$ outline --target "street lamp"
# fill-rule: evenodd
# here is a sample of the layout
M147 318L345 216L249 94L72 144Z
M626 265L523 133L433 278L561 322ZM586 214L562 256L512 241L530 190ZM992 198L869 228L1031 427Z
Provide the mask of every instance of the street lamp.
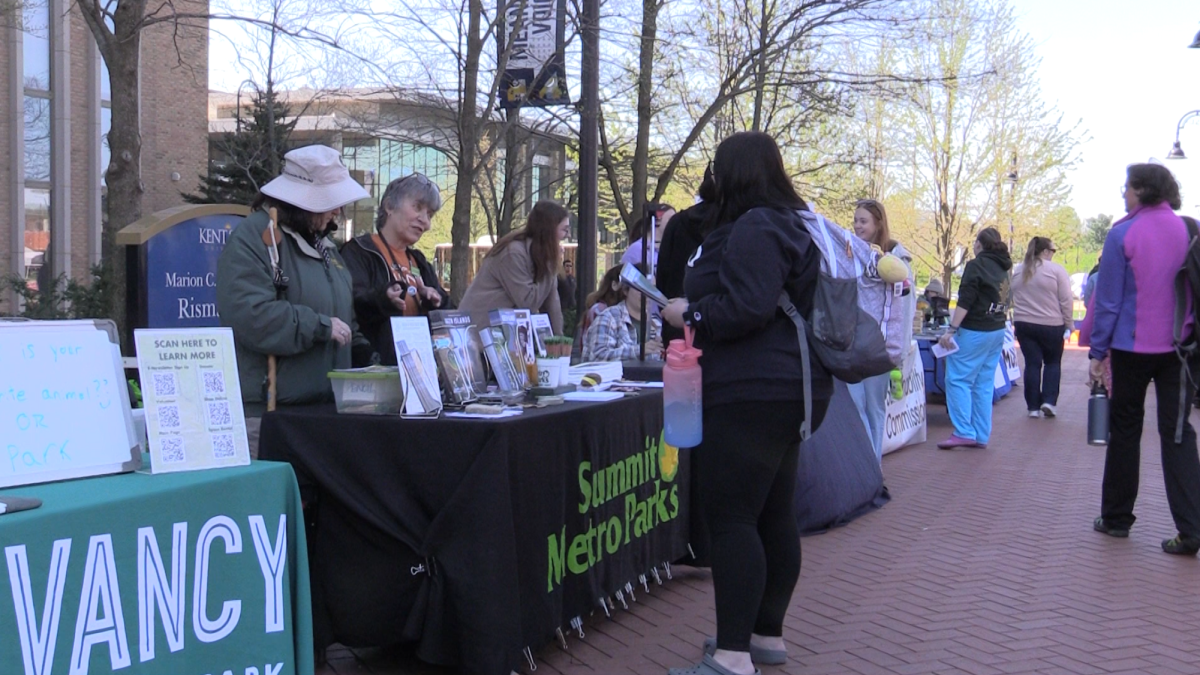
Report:
M1014 151L1011 161L1011 170L1004 178L1010 185L1009 231L1009 247L1011 251L1015 240L1013 213L1015 209L1015 190L1019 180L1018 165L1018 157Z
M1177 159L1188 159L1181 147L1179 138L1181 130L1190 119L1200 115L1200 110L1193 110L1183 115L1177 124L1177 128L1175 140L1172 148L1165 158L1170 160ZM1196 40L1200 41L1200 35L1198 35Z
M241 120L241 100L243 87L248 84L253 88L257 87L256 83L251 79L248 78L242 81L238 86L236 93L235 126L236 133L241 133L242 118Z

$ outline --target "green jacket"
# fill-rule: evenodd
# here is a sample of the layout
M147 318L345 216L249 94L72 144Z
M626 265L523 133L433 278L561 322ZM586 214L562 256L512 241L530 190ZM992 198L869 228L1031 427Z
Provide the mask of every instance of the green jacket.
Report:
M269 220L265 211L255 211L233 229L217 263L217 308L222 325L233 329L243 401L248 416L261 416L267 397L267 356L277 355L277 402L283 406L333 401L333 394L327 374L331 369L351 367L353 361L369 361L370 344L358 331L353 315L352 280L334 244L324 238L318 243L329 251L330 263L327 269L320 252L296 233L286 228L278 230L280 263L288 284L282 298L276 296L267 244L262 239ZM354 332L352 344L341 348L332 340L332 316L346 322Z

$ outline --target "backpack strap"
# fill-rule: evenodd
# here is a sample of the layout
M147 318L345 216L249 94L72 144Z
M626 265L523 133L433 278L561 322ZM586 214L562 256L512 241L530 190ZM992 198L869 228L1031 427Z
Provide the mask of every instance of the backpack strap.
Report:
M803 366L803 392L805 417L800 427L801 442L808 440L812 434L812 387L811 364L808 339L804 321L788 296L785 289L781 293L777 304L796 325Z
M1175 352L1181 363L1179 407L1174 438L1176 444L1182 443L1184 421L1187 420L1191 402L1189 392L1194 391L1195 384L1192 380L1190 364L1197 352L1197 342L1194 338L1184 345L1183 330L1187 318L1188 304L1188 261L1200 235L1195 225L1185 219L1188 235L1188 245L1184 263L1176 274L1174 282L1175 306L1173 332L1173 341Z

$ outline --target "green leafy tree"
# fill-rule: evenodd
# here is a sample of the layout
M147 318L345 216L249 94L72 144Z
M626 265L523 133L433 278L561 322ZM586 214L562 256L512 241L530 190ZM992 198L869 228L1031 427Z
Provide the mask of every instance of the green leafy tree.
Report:
M1111 215L1101 214L1096 216L1087 218L1085 222L1084 231L1081 243L1090 251L1100 251L1103 247L1106 237L1112 226L1113 218Z
M210 165L208 174L201 177L195 193L182 195L184 200L193 204L227 203L232 204L250 204L262 186L280 174L284 155L289 149L289 138L298 118L292 117L289 107L282 101L270 83L265 89L255 88L246 118L238 117L236 131L216 145L224 156Z

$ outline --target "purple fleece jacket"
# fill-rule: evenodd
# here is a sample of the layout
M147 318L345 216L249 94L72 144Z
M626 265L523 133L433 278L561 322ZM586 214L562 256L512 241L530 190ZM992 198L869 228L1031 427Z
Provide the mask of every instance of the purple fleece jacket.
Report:
M1174 278L1184 261L1189 241L1186 225L1165 202L1151 206L1140 206L1116 223L1106 238L1094 296L1095 319L1089 356L1093 359L1102 360L1110 349L1147 354L1174 352L1173 341L1175 301ZM1191 301L1183 333L1185 338L1192 333Z

